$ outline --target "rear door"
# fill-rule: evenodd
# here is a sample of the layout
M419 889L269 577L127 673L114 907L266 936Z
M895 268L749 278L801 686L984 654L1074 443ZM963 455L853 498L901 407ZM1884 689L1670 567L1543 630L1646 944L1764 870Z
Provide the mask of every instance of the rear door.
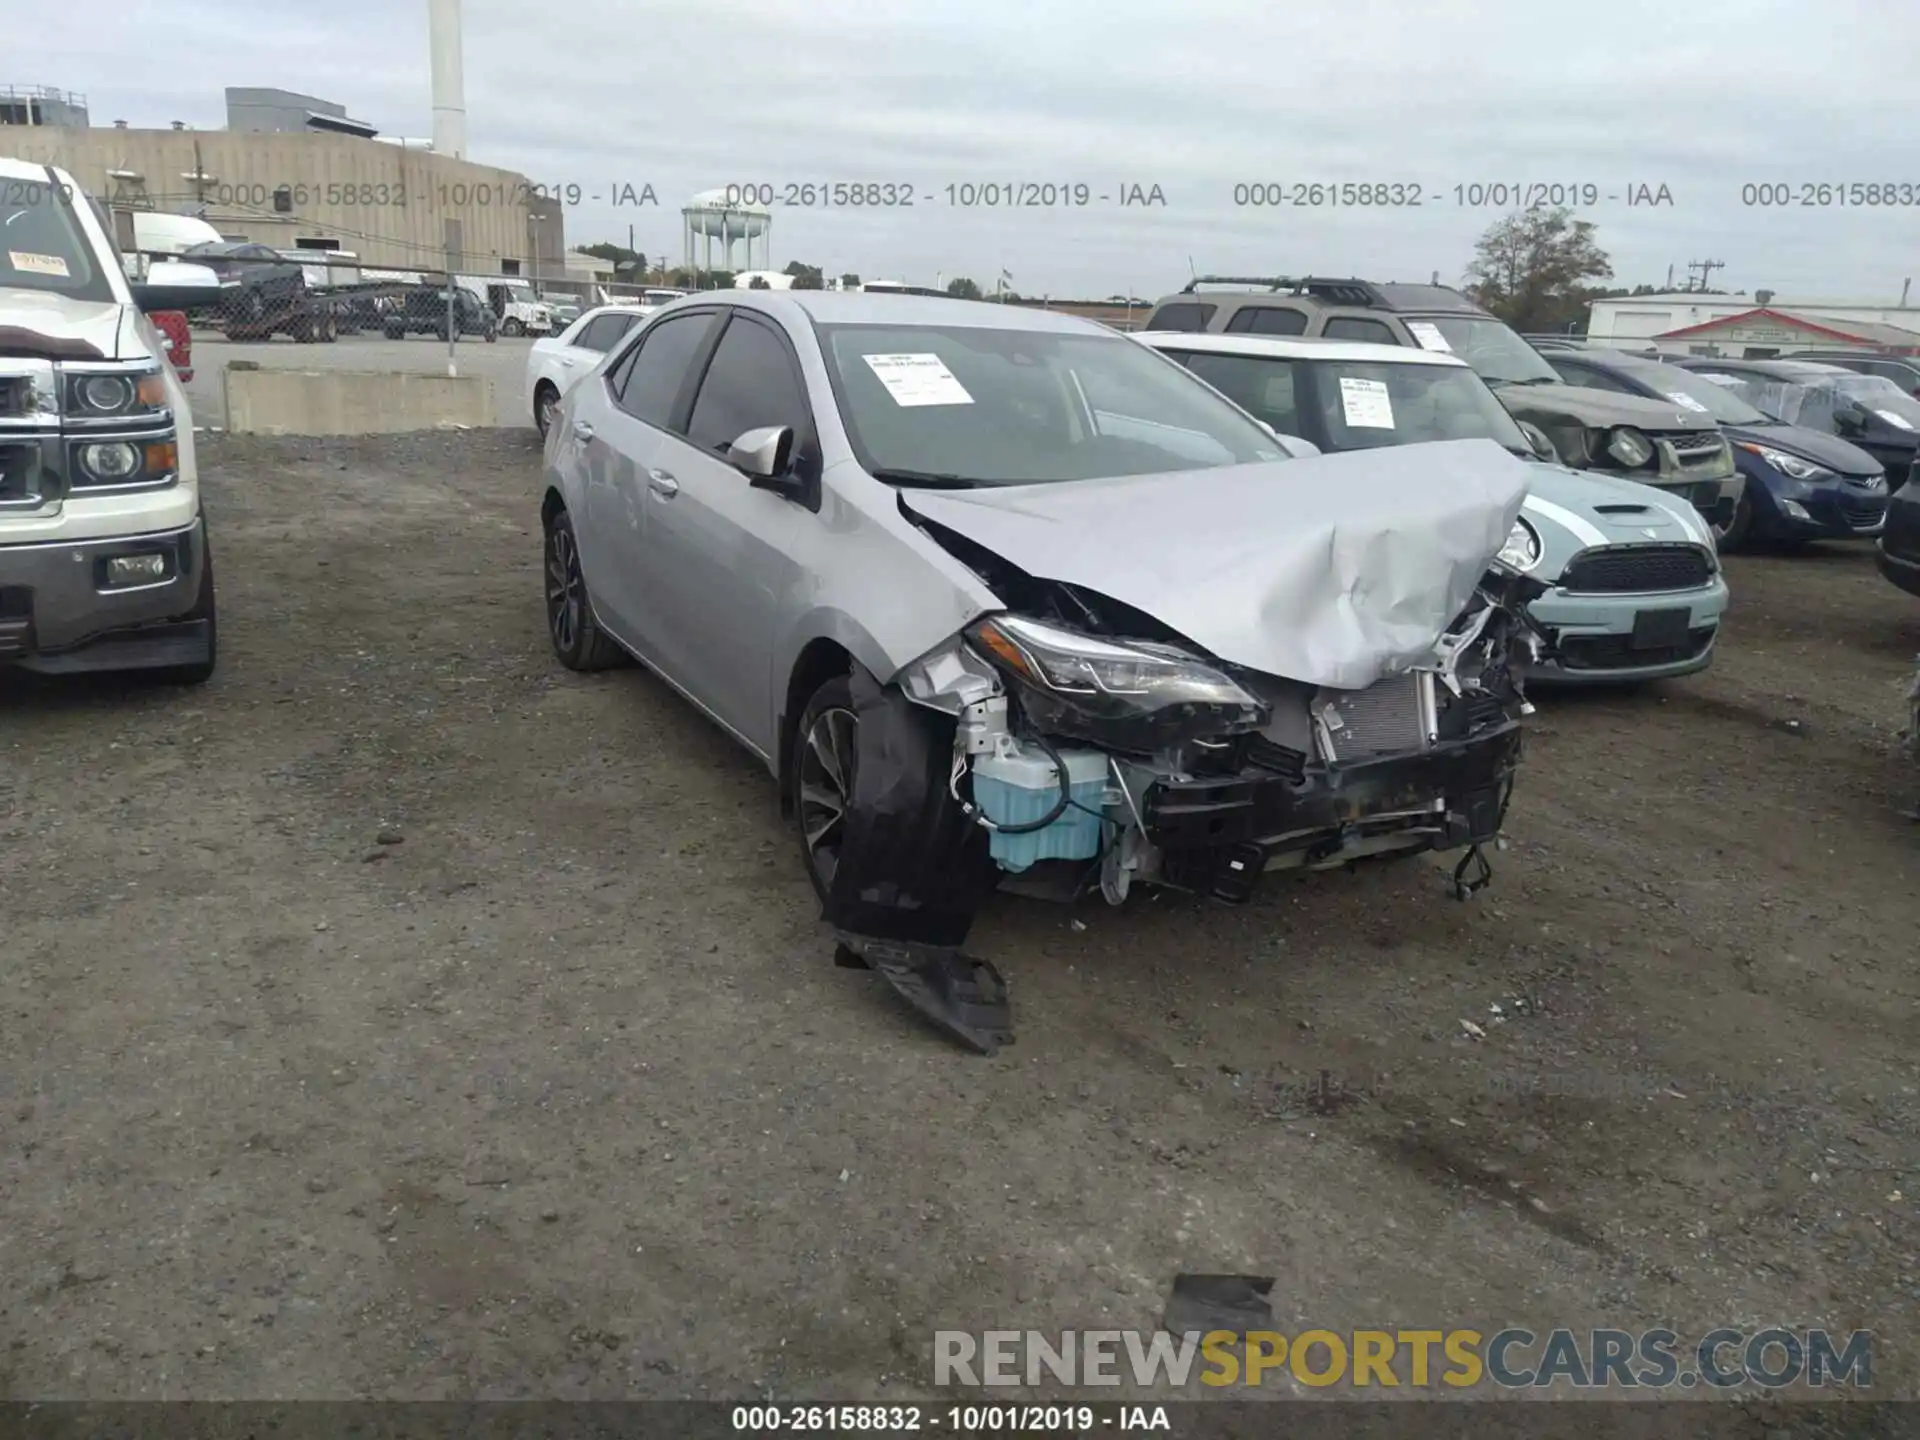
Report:
M704 372L686 420L661 439L648 479L642 561L636 581L656 633L665 673L763 758L774 748L773 644L778 598L799 590L791 538L797 525L819 523L805 505L757 487L725 458L730 444L747 431L781 425L794 430L793 465L803 473L818 465L819 449L805 383L792 345L777 323L743 309L733 309Z
M681 422L691 398L696 365L706 351L716 312L700 310L674 315L650 327L581 392L572 398L564 443L582 447L584 525L577 525L583 566L597 612L620 641L651 663L659 664L659 626L646 607L641 572L650 515L648 481L659 447L671 427Z

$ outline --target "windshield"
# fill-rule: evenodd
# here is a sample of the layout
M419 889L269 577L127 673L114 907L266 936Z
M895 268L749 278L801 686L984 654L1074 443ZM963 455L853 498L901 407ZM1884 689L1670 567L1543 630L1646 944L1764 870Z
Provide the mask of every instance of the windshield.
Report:
M1624 372L1685 409L1703 410L1718 424L1745 425L1765 424L1769 416L1728 387L1677 367L1653 363L1621 365Z
M116 297L106 276L98 266L66 193L50 181L10 180L0 187L0 287L50 292L80 300L111 301Z
M897 480L982 485L1015 485L1155 473L1285 459L1271 435L1150 348L1122 336L976 328L881 325L822 325L819 329L839 409L855 452L867 471Z
M1487 439L1519 454L1532 454L1523 433L1483 380L1469 368L1434 364L1302 359L1195 353L1181 357L1196 374L1278 432L1307 438L1325 449L1337 451L1456 439Z
M1427 317L1416 323L1422 328L1430 324L1446 340L1448 347L1490 383L1561 382L1551 366L1510 327L1491 317L1443 315ZM1414 321L1407 322L1418 338L1420 330Z
M508 298L511 303L517 303L533 305L539 303L538 298L529 286L505 286Z

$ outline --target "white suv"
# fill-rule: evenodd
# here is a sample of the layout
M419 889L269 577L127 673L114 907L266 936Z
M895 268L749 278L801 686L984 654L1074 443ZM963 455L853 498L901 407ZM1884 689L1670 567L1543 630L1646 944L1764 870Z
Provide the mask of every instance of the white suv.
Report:
M48 673L136 669L195 684L211 676L217 652L214 580L197 482L193 429L187 399L147 311L188 309L204 299L205 292L130 282L101 212L63 170L0 157L0 662Z

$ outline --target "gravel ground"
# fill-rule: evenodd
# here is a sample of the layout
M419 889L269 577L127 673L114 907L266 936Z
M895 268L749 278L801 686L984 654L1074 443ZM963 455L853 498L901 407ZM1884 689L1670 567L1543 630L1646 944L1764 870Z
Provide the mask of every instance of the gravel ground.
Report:
M1861 547L1731 561L1736 604L1711 673L1627 695L1543 697L1494 888L1462 906L1427 862L1274 884L1242 910L1170 898L1073 911L1005 897L975 932L1013 986L1019 1043L988 1060L952 1048L865 973L837 969L767 775L645 671L576 677L549 659L539 597L538 456L530 434L501 432L338 442L209 438L202 452L224 608L222 673L203 691L0 681L0 892L6 896L0 1181L0 1397L922 1396L935 1328L1151 1327L1177 1270L1273 1273L1276 1325L1670 1325L1685 1334L1770 1323L1876 1329L1876 1390L1914 1395L1920 1268L1916 941L1920 773L1893 748L1903 679L1920 644L1920 607L1879 581Z

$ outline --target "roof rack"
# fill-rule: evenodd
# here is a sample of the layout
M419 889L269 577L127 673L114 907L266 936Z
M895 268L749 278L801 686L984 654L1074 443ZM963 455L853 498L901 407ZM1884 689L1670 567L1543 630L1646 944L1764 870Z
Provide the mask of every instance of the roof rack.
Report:
M1300 277L1243 277L1210 275L1194 277L1183 289L1182 294L1195 294L1202 285L1211 285L1263 289L1273 293L1308 295L1340 304L1362 307L1386 307L1390 304L1381 290L1370 282L1356 278Z

